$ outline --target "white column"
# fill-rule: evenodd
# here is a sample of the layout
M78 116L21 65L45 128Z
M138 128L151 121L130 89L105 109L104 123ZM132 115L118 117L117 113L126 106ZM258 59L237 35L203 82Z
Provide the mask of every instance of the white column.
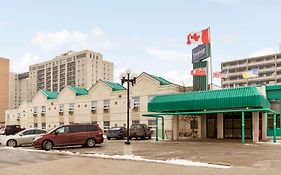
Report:
M259 112L253 112L252 115L252 141L254 142L258 142L259 140Z
M179 117L180 116L176 115L174 117L173 115L172 122L172 128L173 140L178 140L179 136L178 134L180 133L178 133L179 127Z
M199 138L206 138L206 114L201 114L199 117L198 124L199 134Z
M262 113L262 139L265 140L267 139L267 126L266 113Z
M217 138L219 139L223 139L224 134L223 131L223 113L218 113L217 116Z

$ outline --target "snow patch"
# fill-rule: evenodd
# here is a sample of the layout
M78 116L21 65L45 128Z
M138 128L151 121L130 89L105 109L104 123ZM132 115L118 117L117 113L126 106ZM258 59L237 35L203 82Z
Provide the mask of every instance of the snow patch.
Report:
M141 161L154 163L169 164L173 165L192 166L210 168L217 168L222 169L231 168L231 166L225 165L214 164L201 162L196 162L188 160L180 159L157 160L151 159L146 159L139 156L136 156L132 154L130 155L110 155L98 153L84 153L82 154L78 152L63 151L55 150L50 150L50 151L31 149L21 148L5 147L1 147L0 149L4 149L23 150L29 152L36 152L48 154L59 154L75 156L88 157L98 158L109 159L120 160L124 160Z

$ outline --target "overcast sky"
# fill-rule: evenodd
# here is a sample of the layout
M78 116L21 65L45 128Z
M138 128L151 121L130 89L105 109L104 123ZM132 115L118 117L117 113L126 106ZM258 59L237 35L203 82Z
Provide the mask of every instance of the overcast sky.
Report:
M190 72L192 67L191 60L191 51L195 46L186 45L186 35L190 32L195 32L210 26L214 71L220 70L220 62L224 61L278 52L278 46L281 41L281 1L277 0L204 0L189 1L185 0L142 0L138 1L126 0L39 0L12 0L6 1L2 0L0 15L0 56L11 59L11 71L20 73L27 71L29 65L48 60L69 50L77 51L87 49L102 53L105 59L113 62L115 67L115 81L119 82L118 78L121 72L128 68L137 73L145 72L163 77L172 82L180 84L191 85L192 79ZM219 84L220 80L216 79L214 83Z

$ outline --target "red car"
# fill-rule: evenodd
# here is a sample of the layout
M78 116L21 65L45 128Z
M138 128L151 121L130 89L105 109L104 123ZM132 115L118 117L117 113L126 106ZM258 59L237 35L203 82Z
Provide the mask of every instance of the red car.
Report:
M63 125L55 128L50 131L46 134L39 136L38 137L34 139L33 144L32 142L33 147L48 150L52 149L54 147L62 146L81 145L89 147L93 147L96 145L94 144L99 144L103 143L104 139L103 138L103 132L99 126L91 124L73 124L71 125Z

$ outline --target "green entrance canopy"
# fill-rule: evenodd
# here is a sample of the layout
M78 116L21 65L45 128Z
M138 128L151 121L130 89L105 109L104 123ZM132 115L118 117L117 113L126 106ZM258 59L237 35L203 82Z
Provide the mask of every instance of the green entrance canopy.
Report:
M216 90L193 92L174 94L155 96L148 104L148 112L172 112L195 111L214 110L223 109L258 108L270 108L270 103L261 93L256 87L252 86L248 87L231 88Z

